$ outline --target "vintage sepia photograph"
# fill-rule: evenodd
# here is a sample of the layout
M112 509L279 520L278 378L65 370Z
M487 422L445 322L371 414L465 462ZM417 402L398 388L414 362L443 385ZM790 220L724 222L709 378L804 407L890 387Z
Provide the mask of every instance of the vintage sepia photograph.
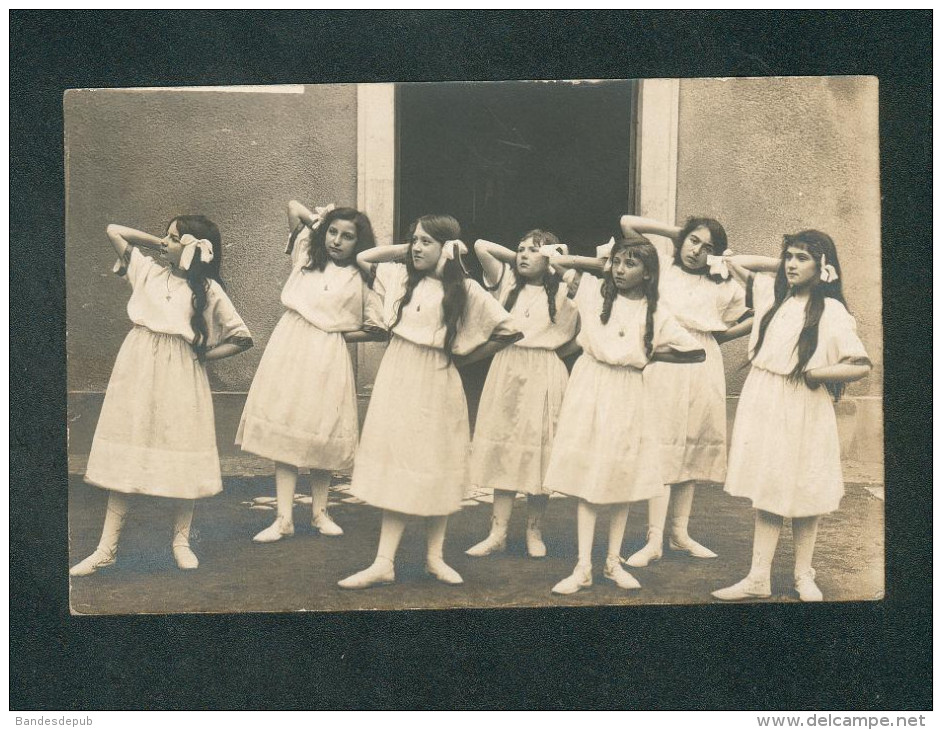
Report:
M878 601L885 593L884 435L879 82L870 76L769 77L68 89L64 96L69 608L77 616L152 614Z

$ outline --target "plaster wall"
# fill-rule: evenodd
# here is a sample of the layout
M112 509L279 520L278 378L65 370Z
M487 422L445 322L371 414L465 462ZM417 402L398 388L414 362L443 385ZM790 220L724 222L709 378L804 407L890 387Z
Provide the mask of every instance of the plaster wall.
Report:
M223 277L230 295L254 335L256 347L247 353L210 366L213 391L247 391L268 338L283 311L278 297L289 270L283 250L287 235L286 204L292 197L307 203L356 205L356 85L270 87L254 91L140 90L72 90L64 97L67 201L66 224L68 390L73 391L104 391L119 347L131 326L125 309L129 293L127 284L110 273L114 256L104 232L107 223L121 223L161 235L170 219L180 213L203 213L220 225L223 241Z
M842 267L844 293L874 367L870 377L849 386L841 413L856 413L854 434L844 441L848 457L882 462L882 381L883 377L878 129L878 86L876 78L850 77L730 79L693 79L680 81L679 107L676 216L678 224L691 215L707 215L719 219L727 229L730 247L736 252L778 256L783 234L810 228L822 229L835 239ZM738 396L745 378L746 343L744 339L724 346L729 395Z

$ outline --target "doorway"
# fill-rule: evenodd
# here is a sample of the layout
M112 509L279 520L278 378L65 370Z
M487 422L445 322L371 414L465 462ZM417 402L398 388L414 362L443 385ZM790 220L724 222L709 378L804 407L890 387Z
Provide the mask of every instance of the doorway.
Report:
M403 84L397 87L398 146L397 231L404 236L411 221L426 213L451 213L462 223L462 238L469 244L480 236L512 247L531 228L552 230L577 253L590 253L617 231L618 216L633 211L637 93L637 81L565 82L531 82Z

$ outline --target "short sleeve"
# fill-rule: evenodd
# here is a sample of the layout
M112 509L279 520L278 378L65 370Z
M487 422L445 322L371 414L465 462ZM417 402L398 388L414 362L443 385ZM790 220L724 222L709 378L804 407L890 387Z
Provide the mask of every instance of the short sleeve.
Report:
M125 255L116 265L115 272L125 277L134 289L138 288L144 281L150 273L157 269L163 268L152 259L146 256L133 246L128 246L126 250ZM123 274L118 269L119 264L123 270Z
M871 361L857 333L856 320L840 302L828 297L825 301L825 311L820 320L818 338L818 347L806 366L806 370L839 364L871 365Z
M292 268L300 268L308 264L310 257L310 252L312 231L307 227L300 223L298 228L290 234L286 247L285 252L291 256Z
M746 306L752 309L758 313L767 311L773 305L775 296L774 291L775 277L767 274L755 274L750 278L745 299Z
M362 285L363 329L369 332L386 331L383 314L383 301L379 294L364 281Z
M678 321L670 311L662 304L655 310L655 331L653 345L655 349L666 348L679 352L689 352L702 349L700 344Z
M205 315L208 331L208 349L212 348L227 342L251 341L251 333L232 303L228 296L216 282L212 282L210 290L210 300Z
M511 265L505 263L502 266L500 277L497 283L492 286L485 286L485 289L491 293L497 301L504 305L510 293L515 287L517 283L516 273ZM487 281L485 277L485 285Z
M732 280L727 280L723 285L724 302L720 313L724 322L728 324L734 324L745 315L747 311L745 291L741 285L736 281Z
M494 339L507 342L511 342L523 337L511 323L511 317L499 302L490 295L475 281L467 280L466 287L468 296L463 317L460 321L452 351L457 355L466 355L489 340Z
M398 292L403 289L408 276L408 272L407 268L404 264L396 262L384 262L376 265L374 270L373 283L373 289L375 293L381 300L391 293L398 297Z
M602 280L586 272L582 272L576 282L577 289L573 298L578 310L583 317L587 316L592 313L598 314L601 310L601 303L602 297L601 292Z
M657 252L659 265L662 271L673 265L675 256L675 245L672 239L658 235L648 235L646 236L655 248Z

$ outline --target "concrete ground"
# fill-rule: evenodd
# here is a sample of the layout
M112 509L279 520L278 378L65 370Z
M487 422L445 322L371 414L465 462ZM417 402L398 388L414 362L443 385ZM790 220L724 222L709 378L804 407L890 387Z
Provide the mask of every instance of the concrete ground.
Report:
M198 503L191 543L201 562L199 570L184 572L175 568L169 548L173 506L164 500L134 497L115 566L90 577L71 579L71 609L76 614L321 611L474 607L512 607L712 603L710 591L731 584L746 574L750 563L753 513L748 501L731 498L716 487L698 488L690 533L721 556L714 560L697 560L670 553L649 568L631 570L644 587L627 593L600 577L607 536L607 518L599 518L595 545L596 581L594 587L569 597L552 596L549 588L572 571L576 557L575 500L552 498L543 530L550 555L541 561L527 558L523 542L525 503L518 499L511 523L509 549L503 556L471 559L462 551L486 536L491 515L487 494L474 497L449 522L444 558L465 578L464 586L445 586L424 574L424 530L419 518L409 523L397 560L397 583L363 591L343 591L335 582L369 565L375 555L381 512L348 496L343 476L338 478L332 493L331 514L347 533L341 538L320 538L309 527L310 497L299 496L295 508L296 536L273 544L255 545L250 537L272 522L273 477L264 473L265 465L229 464L224 493ZM882 485L849 483L840 511L823 518L814 562L825 598L834 601L881 599L884 585L884 510ZM70 565L79 561L94 549L100 533L107 494L70 474ZM792 585L793 550L790 530L786 524L773 567L773 601L798 601ZM626 556L642 545L645 532L645 507L639 503L630 516L622 554Z

